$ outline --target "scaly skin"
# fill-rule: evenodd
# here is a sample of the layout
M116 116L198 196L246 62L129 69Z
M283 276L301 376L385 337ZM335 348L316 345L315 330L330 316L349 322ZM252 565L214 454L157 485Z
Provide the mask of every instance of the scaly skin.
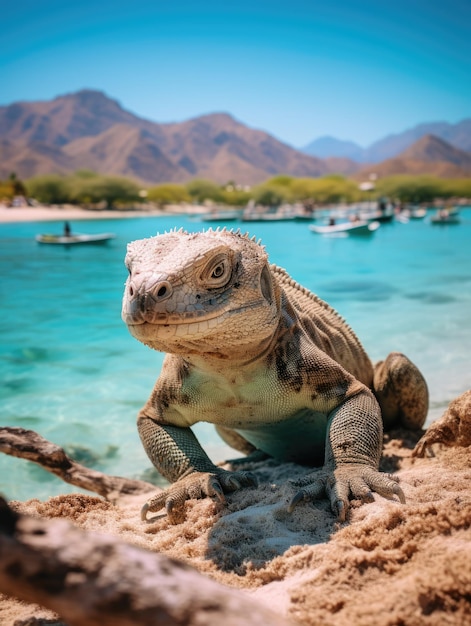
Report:
M164 477L174 484L144 505L143 517L165 506L172 522L179 521L187 498L213 496L224 502L224 494L257 482L250 472L222 470L211 462L190 428L199 421L213 422L225 442L252 458L267 456L322 468L294 484L299 487L288 508L327 493L333 511L344 521L351 497L370 501L373 491L387 497L397 495L404 502L403 494L394 477L378 472L383 428L379 399L389 427L400 423L419 429L425 421L428 407L428 393L425 381L415 366L403 354L393 353L374 369L356 335L334 309L292 279L285 270L270 264L263 246L244 234L215 230L191 234L181 230L130 243L126 259L129 275L124 292L122 316L133 336L150 347L166 353L162 369L151 396L137 417L139 434L150 460Z

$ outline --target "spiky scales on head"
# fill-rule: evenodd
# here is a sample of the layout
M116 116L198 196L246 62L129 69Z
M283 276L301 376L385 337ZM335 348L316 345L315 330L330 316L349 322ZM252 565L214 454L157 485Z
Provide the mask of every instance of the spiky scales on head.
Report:
M273 335L278 324L280 313L279 289L270 272L267 253L262 245L246 233L223 229L209 230L193 233L180 229L129 243L125 262L129 272L123 299L122 316L132 335L145 344L157 350L177 354L208 354L231 359L239 349L247 353L248 346L259 346Z

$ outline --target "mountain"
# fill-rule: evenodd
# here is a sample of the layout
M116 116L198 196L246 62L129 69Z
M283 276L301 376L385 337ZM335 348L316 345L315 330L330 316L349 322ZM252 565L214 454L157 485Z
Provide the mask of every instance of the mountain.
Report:
M322 136L302 148L302 151L308 154L324 159L334 157L343 158L347 158L357 162L361 162L365 160L364 149L354 142L340 140L330 136Z
M433 135L426 135L416 142L401 154L401 158L408 160L413 160L427 162L448 162L460 167L471 167L471 153L458 149L441 139Z
M371 165L357 172L356 177L360 179L366 179L372 172L381 177L400 174L414 174L418 175L425 174L443 177L466 177L471 175L471 153L456 148L450 144L435 136L430 134L422 137L397 156L377 164Z
M471 117L455 124L450 124L446 122L432 122L418 125L401 133L389 135L375 142L366 148L362 148L355 143L336 139L332 137L322 137L311 142L301 150L313 156L321 158L332 157L347 157L360 163L378 163L397 156L423 137L432 135L443 140L453 146L464 151L471 152Z
M132 125L140 128L153 125L124 110L117 101L111 99L101 92L93 90L83 90L73 94L60 96L51 101L29 102L17 102L7 106L0 106L0 137L30 145L34 143L45 143L49 145L61 146L81 137L98 135L118 123Z
M98 135L81 137L63 146L62 152L69 157L74 165L73 169L84 168L111 175L124 176L144 181L161 181L174 182L184 178L188 173L176 164L164 153L151 133L134 125L117 123Z
M409 168L411 174L429 168L428 173L439 172L444 175L458 176L469 169L465 158L452 152L453 148L464 153L471 151L471 118L454 125L443 122L422 124L399 134L388 136L363 149L355 143L324 136L312 142L302 151L294 149L265 132L247 127L227 113L213 113L182 122L162 124L141 118L123 108L119 103L100 91L85 89L78 92L59 96L51 101L19 102L0 107L0 178L4 178L14 171L21 179L49 173L66 174L85 167L105 174L131 177L145 185L163 182L185 182L194 178L208 178L220 183L235 179L236 183L254 185L280 173L300 177L316 177L331 173L354 175L360 170L361 174L374 164L375 171L405 171ZM448 147L438 146L436 140L442 140ZM411 145L417 154L406 154ZM417 142L425 138L425 144L417 148ZM430 154L438 154L437 159L431 159Z
M343 159L330 164L294 149L262 131L249 128L226 113L214 113L179 123L161 124L143 119L123 109L119 103L99 91L83 90L76 93L60 96L51 101L33 102L19 102L0 107L0 177L4 177L14 170L21 179L46 173L66 173L83 168L92 169L101 173L128 176L147 184L170 181L183 182L199 177L208 178L220 183L235 179L238 183L253 185L279 173L297 176L318 176L333 172L339 172L338 167L355 168L354 164Z

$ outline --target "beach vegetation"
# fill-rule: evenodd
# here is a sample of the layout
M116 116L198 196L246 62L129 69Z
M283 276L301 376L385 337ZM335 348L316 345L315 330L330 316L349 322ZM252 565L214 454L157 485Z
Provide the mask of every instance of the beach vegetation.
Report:
M6 180L0 180L0 201L5 201L9 202L17 196L26 196L26 189L24 184L17 176L15 172L11 172Z
M342 203L351 203L383 197L404 203L431 203L435 200L457 198L471 198L471 178L448 179L431 176L396 175L376 179L370 191L361 191L357 180L334 174L318 177L295 177L283 174L272 177L260 184L250 187L230 181L222 185L207 179L195 179L183 184L169 182L151 186L143 190L141 185L129 178L103 175L84 168L69 175L52 174L34 177L22 183L13 173L8 179L0 181L0 199L10 200L15 196L24 195L45 204L75 204L90 207L99 205L106 208L128 206L133 203L149 201L163 207L167 205L192 202L200 204L209 203L243 207L250 201L267 206L298 202L311 206L321 206Z
M243 207L249 202L252 197L251 191L249 186L240 185L233 181L229 181L224 185L222 187L223 203L232 206L236 206Z
M32 178L27 181L26 186L28 195L41 203L48 204L62 204L70 202L70 186L69 177L64 176L57 174L50 174Z
M121 177L94 175L96 176L84 177L76 176L75 180L71 180L71 198L73 202L83 205L93 205L104 203L106 208L109 209L131 204L140 200L139 191L139 186L133 181L127 178Z
M28 180L26 184L28 195L45 204L63 204L67 203L87 206L96 205L102 203L108 208L128 204L139 200L139 186L132 180L122 177L104 176L88 170L81 170L71 175L65 176L54 174L36 177Z
M308 201L318 205L345 202L353 202L358 200L360 195L357 185L354 181L338 175L329 175L318 178L303 178L297 179L293 182L292 187L294 197L298 201L304 202Z
M254 201L258 204L266 206L276 206L288 202L289 194L284 190L278 186L267 183L255 188L252 196Z
M418 203L431 202L437 197L441 197L443 186L437 178L428 176L417 176L399 175L379 179L376 183L376 195L389 197L404 202Z
M194 179L186 184L186 190L194 202L199 203L204 203L205 201L209 201L221 203L224 201L224 197L223 188L210 180L202 179Z
M250 200L252 196L251 192L237 189L232 190L223 190L223 203L228 205L241 207L246 205Z
M460 198L471 198L471 179L447 179L430 176L397 175L383 178L378 180L376 184L376 194L386 196L403 202L418 203L430 203L437 199Z
M185 186L183 185L172 183L166 183L151 187L147 191L147 200L155 203L161 206L164 206L170 204L178 204L184 202L190 202L191 198Z
M263 183L254 187L251 195L253 200L258 204L269 206L274 206L293 201L294 199L291 188L293 183L296 179L290 176L284 175L279 175L269 179Z

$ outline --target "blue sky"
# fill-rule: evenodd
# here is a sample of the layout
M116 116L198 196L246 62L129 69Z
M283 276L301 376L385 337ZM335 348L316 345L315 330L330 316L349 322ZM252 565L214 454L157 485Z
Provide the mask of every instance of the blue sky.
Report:
M263 129L286 143L299 147L324 134L355 141L365 146L382 137L428 121L456 122L471 116L471 0L338 0L334 2L311 0L232 1L140 0L77 0L73 4L63 0L26 0L4 3L1 13L0 58L0 105L20 100L43 100L84 88L100 89L137 115L159 122L181 121L204 114L225 110L250 127Z

